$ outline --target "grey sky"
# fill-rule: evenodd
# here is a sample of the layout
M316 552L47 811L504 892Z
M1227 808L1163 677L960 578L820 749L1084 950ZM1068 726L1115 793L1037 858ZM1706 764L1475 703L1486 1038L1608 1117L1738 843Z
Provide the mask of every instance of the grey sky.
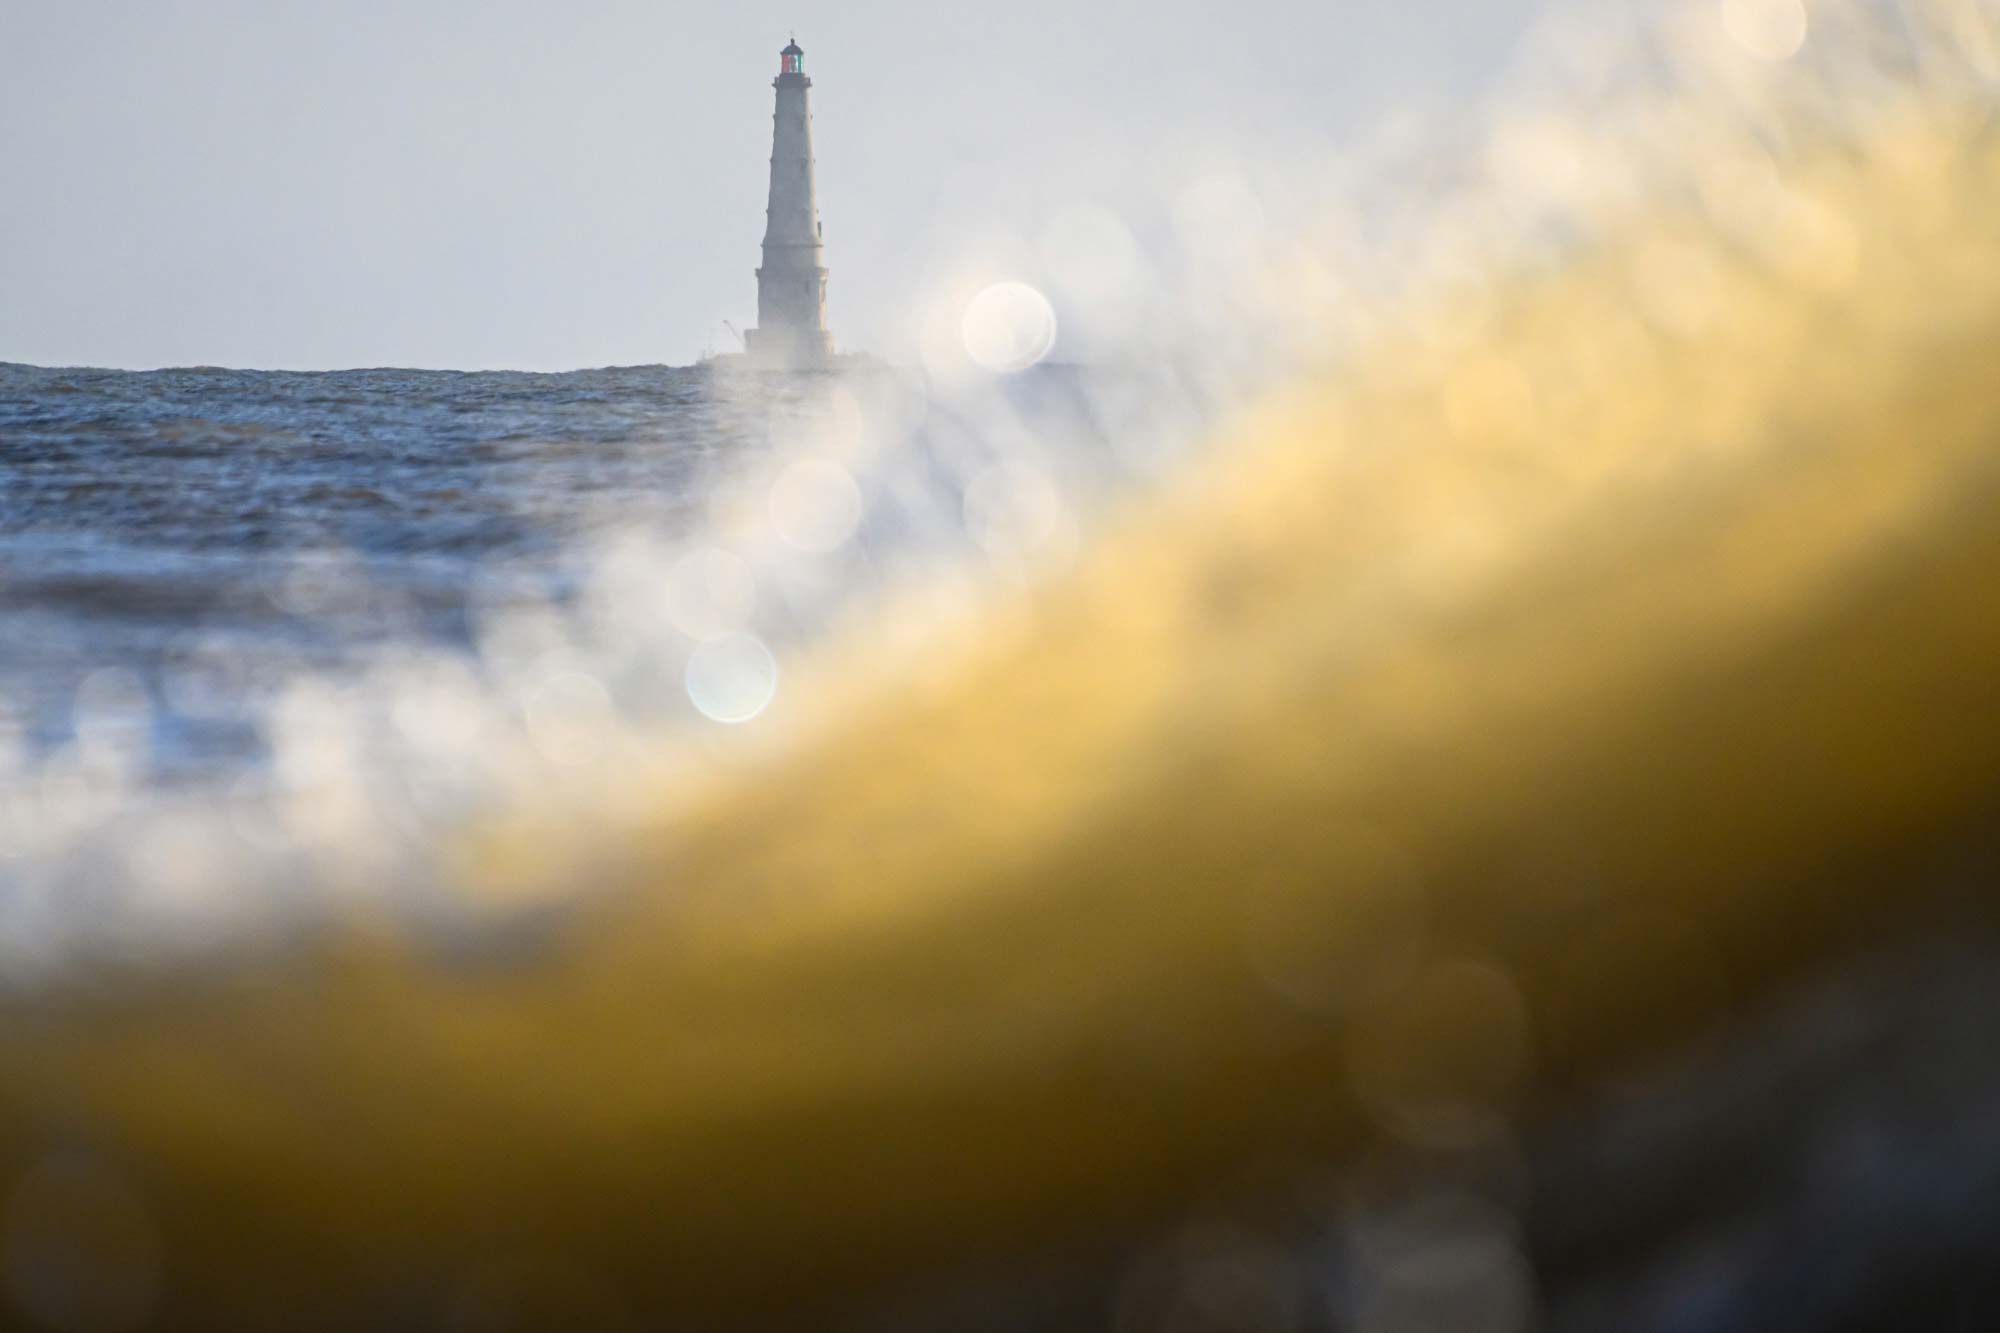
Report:
M830 321L845 345L893 350L909 336L905 312L939 259L1079 201L1131 212L1134 192L1204 157L1314 151L1405 107L1447 104L1471 96L1508 62L1538 0L1238 0L1233 5L1025 0L958 11L910 0L768 6L617 0L0 0L0 360L118 365L567 367L692 360L726 319L752 316L776 53L795 24L813 78L822 211L832 274Z

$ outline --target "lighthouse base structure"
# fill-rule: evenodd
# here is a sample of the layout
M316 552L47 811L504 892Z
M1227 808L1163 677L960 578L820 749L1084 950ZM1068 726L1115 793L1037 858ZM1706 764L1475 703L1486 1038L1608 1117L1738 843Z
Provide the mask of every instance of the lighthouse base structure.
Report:
M822 367L838 359L831 334L824 329L782 327L747 330L744 336L745 348L744 359L761 367L777 369L809 369Z
M748 340L751 351L718 354L704 359L700 365L716 370L729 371L788 373L871 371L885 371L893 368L878 357L863 353L844 353L791 346L768 348L753 340Z

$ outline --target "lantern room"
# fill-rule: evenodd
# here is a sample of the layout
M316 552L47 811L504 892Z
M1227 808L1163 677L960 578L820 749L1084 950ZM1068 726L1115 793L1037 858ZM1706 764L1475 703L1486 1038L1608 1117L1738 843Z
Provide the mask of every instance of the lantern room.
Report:
M803 51L793 39L781 53L781 74L803 74Z

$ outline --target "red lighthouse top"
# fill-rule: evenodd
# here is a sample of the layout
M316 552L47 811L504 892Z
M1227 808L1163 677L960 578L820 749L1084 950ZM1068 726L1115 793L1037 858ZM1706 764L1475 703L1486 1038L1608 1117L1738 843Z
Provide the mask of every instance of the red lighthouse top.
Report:
M803 74L803 51L793 39L781 53L781 74Z

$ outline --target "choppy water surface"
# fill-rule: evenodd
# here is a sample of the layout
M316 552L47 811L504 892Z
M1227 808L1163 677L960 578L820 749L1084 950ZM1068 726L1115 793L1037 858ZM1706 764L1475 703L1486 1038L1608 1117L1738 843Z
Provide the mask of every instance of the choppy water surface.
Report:
M468 608L493 588L556 592L566 576L564 554L613 525L681 533L694 521L705 473L769 446L774 421L807 395L782 383L732 395L701 371L651 368L548 375L377 370L308 374L199 369L138 373L0 366L0 692L31 749L44 751L71 732L76 694L131 692L135 681L151 696L156 757L170 768L239 753L252 743L244 716L262 687L302 668L338 669L395 642L469 643Z
M940 383L913 371L791 376L652 367L548 375L377 370L307 374L201 369L125 372L0 365L0 983L105 950L203 949L369 898L416 928L460 932L467 908L441 862L465 828L507 810L593 827L648 773L682 772L787 728L818 645L833 633L901 672L997 587L1016 587L1071 558L1095 505L1183 456L1230 404L1196 378L1166 369L1110 373L1057 366ZM511 886L532 899L590 888L579 870L556 883Z
M686 652L753 619L772 642L803 636L850 585L883 574L894 551L963 549L1004 564L1068 533L1077 492L1134 462L1100 446L1113 434L1152 449L1200 416L1172 396L1095 386L1054 367L948 400L906 376L736 376L660 367L545 374L365 370L312 374L195 368L142 373L0 365L0 718L17 773L103 731L141 726L140 765L148 784L207 776L267 757L270 704L301 677L356 681L386 660L423 654L491 663L512 609L555 605L568 640L588 631L624 666L623 694L657 692L684 705L675 650L646 655L604 641L608 626L638 641L661 628ZM676 563L693 546L704 587L676 590ZM1106 415L1159 417L1108 430Z
M480 812L613 780L662 736L730 737L765 715L800 652L883 590L933 583L961 603L994 577L1013 582L1073 547L1085 503L1185 446L1203 416L1183 393L1056 368L944 391L912 374L770 376L652 367L552 375L371 370L309 374L196 369L138 373L0 365L0 974L112 935L151 948L161 925L199 937L216 910L235 917L282 908L274 884L303 904L364 882L419 912L437 834Z

